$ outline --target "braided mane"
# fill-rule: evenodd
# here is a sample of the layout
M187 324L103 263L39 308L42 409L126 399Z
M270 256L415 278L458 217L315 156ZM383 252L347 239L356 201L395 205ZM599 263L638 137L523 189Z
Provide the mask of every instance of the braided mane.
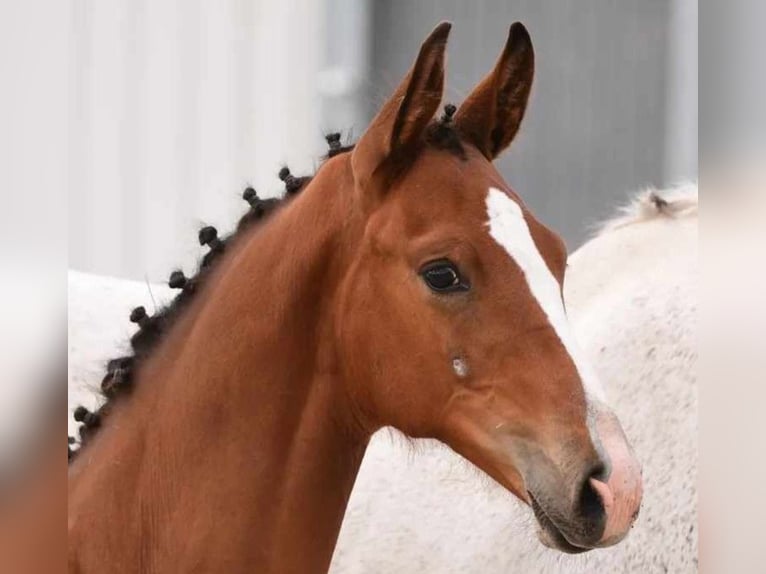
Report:
M131 392L138 367L153 353L163 336L174 324L176 320L196 294L226 250L227 246L249 229L266 221L271 214L296 195L310 182L313 176L295 177L286 166L280 169L278 175L285 187L285 194L280 198L261 199L254 188L248 186L241 196L249 205L248 211L240 218L234 232L222 238L214 226L206 226L199 230L198 236L199 244L208 247L194 276L186 277L181 269L172 271L168 280L169 287L179 290L179 294L166 306L150 316L143 306L135 307L128 318L139 327L130 340L133 354L111 359L106 366L106 373L101 382L100 391L105 400L97 410L91 412L85 406L78 406L73 413L74 420L80 424L79 431L79 449L71 449L78 441L75 437L68 436L68 455L70 462L100 427L103 419L112 409L116 401ZM426 134L426 142L435 147L448 150L465 159L465 154L459 137L451 122L456 109L454 105L447 104L440 119L433 122ZM352 150L354 145L341 143L341 133L331 133L325 136L329 148L324 160Z

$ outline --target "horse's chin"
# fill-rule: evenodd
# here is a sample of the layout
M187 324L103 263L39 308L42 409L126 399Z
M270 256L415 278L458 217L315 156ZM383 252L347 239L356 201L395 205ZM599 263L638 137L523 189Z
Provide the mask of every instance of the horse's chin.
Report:
M538 529L538 537L542 544L549 548L569 554L579 554L592 550L588 548L583 548L570 544L556 527L552 525L543 527L542 524Z
M585 548L573 545L568 541L556 525L548 516L532 495L530 494L530 503L538 523L538 537L542 544L549 548L570 554L579 554L591 550L591 548Z

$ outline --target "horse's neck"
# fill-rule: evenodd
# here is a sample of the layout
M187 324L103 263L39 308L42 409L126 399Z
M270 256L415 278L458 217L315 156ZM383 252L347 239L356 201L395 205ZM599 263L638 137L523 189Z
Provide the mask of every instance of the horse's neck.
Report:
M105 425L74 463L70 493L70 545L84 572L101 571L107 562L111 571L152 571L300 572L323 571L328 565L345 508L367 440L347 416L341 384L335 378L331 306L321 295L333 291L340 276L337 254L333 256L343 198L322 197L323 191L309 187L288 212L280 214L260 236L245 238L237 250L229 254L212 280L141 373L132 397L106 418Z

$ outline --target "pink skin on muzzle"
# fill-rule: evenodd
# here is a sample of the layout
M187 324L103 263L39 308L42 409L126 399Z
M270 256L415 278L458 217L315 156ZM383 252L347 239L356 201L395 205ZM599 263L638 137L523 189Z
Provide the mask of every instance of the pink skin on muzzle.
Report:
M606 522L603 534L596 546L603 547L615 544L626 536L639 513L643 491L641 467L632 450L615 415L608 411L603 411L596 414L596 431L601 447L608 458L611 471L606 483L591 477L590 483L602 501L606 515Z

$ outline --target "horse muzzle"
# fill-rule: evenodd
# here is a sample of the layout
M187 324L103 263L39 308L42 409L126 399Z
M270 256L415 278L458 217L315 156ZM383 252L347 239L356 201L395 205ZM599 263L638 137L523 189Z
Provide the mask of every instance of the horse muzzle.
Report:
M598 453L589 459L584 468L572 479L561 469L577 467L571 460L563 464L555 464L549 460L542 464L538 461L527 481L530 504L540 526L540 539L545 545L569 553L577 553L618 543L626 537L638 515L643 493L641 469L616 417L610 411L600 411L594 417L594 428L599 444Z

